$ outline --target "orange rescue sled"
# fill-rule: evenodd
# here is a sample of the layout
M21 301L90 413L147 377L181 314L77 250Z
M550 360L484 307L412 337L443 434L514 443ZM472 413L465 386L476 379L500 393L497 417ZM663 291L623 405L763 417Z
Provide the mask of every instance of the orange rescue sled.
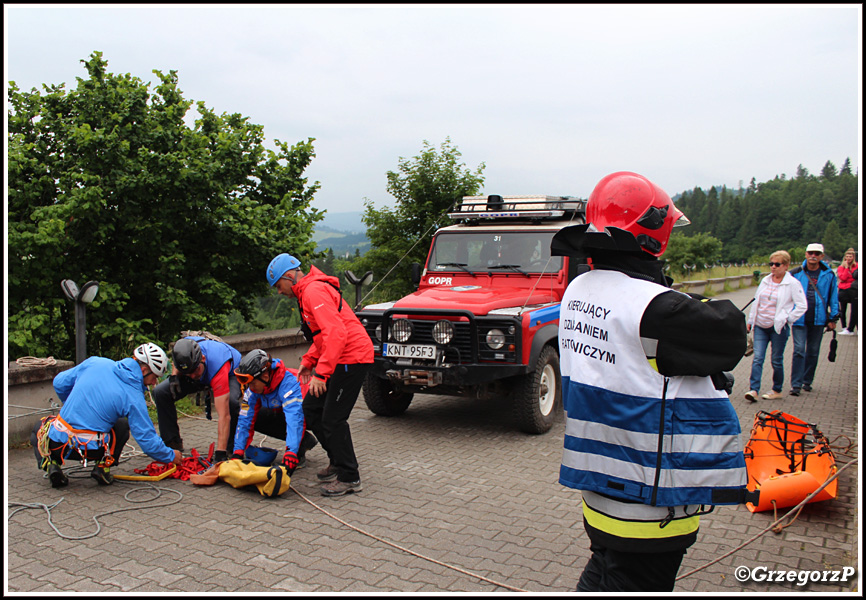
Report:
M825 436L818 430L816 425L807 423L794 416L779 411L771 412L759 411L756 415L749 442L744 450L748 476L748 491L760 490L759 504L745 503L750 512L760 512L778 508L796 506L825 483L828 478L836 473L835 457ZM836 498L838 480L834 480L812 499L809 503Z

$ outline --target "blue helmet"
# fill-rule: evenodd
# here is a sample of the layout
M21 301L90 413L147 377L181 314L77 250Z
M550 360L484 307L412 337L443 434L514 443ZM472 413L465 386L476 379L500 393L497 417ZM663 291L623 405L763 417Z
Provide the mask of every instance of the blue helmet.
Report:
M274 286L277 281L289 270L297 269L301 264L298 259L286 253L282 253L274 258L267 267L266 276L270 286Z

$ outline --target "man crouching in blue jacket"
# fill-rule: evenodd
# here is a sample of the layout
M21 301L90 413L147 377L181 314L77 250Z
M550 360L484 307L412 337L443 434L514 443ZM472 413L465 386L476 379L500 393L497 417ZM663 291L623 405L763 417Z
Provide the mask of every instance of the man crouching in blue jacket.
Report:
M254 349L243 357L238 368L234 372L237 379L245 388L234 441L233 459L243 459L247 448L251 445L255 430L276 439L285 439L285 451L281 462L291 477L296 468L304 467L306 451L316 446L318 442L314 434L306 429L302 403L309 387L299 382L297 371L286 368L280 359L271 358L267 352L261 349Z
M153 386L166 371L168 359L164 351L152 343L145 343L136 348L132 357L117 361L99 357L91 357L71 369L59 373L53 380L53 386L63 405L58 416L47 417L32 430L30 439L40 468L46 471L53 487L58 488L68 485L68 477L63 473L62 466L66 458L96 462L90 476L101 485L110 485L113 481L109 466L117 463L131 432L143 451L154 460L166 463L180 464L182 455L180 451L170 449L159 437L148 414L144 393L146 386Z

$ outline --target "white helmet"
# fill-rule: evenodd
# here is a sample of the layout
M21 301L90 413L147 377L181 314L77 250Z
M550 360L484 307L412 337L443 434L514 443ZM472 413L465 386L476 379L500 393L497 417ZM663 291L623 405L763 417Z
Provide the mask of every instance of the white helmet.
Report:
M135 349L133 354L134 358L148 366L157 377L162 377L166 371L168 364L168 358L165 352L154 343L144 343Z

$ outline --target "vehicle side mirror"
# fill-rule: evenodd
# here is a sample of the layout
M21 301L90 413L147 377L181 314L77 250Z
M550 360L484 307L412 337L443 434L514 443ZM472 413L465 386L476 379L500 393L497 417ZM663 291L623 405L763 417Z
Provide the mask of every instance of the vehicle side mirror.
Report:
M417 288L420 284L422 276L422 265L418 263L411 263L411 283Z

